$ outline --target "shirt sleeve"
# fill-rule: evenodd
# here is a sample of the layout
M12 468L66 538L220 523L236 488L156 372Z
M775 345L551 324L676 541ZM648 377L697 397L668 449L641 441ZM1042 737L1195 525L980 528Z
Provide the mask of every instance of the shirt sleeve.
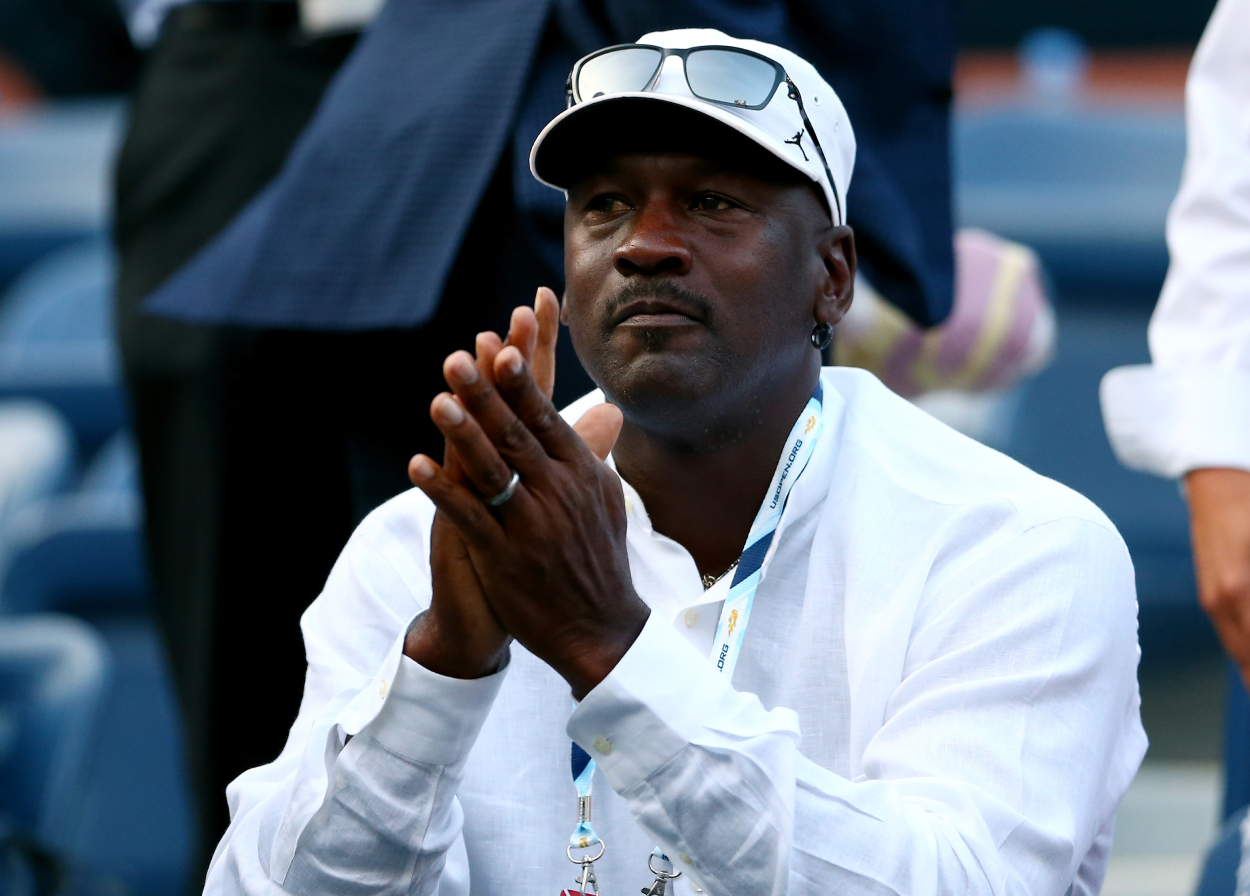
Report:
M1129 467L1172 477L1203 467L1232 467L1250 470L1250 0L1219 0L1192 62L1186 88L1187 152L1181 187L1169 214L1167 232L1171 266L1148 332L1153 364L1119 368L1107 374L1102 387L1103 416L1118 457Z
M301 708L281 755L272 763L244 773L227 788L232 823L212 858L205 894L370 894L393 889L408 893L468 894L467 868L460 838L463 817L455 796L469 752L498 692L505 670L471 682L438 676L402 655L404 636L412 619L429 606L428 535L431 512L424 499L410 493L380 507L358 527L332 571L325 588L301 620L309 664ZM449 854L460 859L448 870Z
M1127 552L1115 531L1081 519L1039 525L980 559L921 603L886 716L862 755L863 774L850 781L814 764L799 753L799 720L789 708L765 709L754 695L735 691L680 635L653 614L636 643L609 676L585 698L569 720L568 733L591 754L638 821L693 879L711 894L978 894L1043 893L1098 892L1103 866L1084 859L1106 849L1115 809L1145 752L1136 681L1137 650L1133 575Z

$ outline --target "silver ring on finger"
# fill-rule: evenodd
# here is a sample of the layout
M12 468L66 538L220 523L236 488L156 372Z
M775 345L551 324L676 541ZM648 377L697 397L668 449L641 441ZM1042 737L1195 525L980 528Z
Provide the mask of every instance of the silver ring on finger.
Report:
M504 504L512 498L515 493L520 481L519 473L514 470L509 481L502 491L492 497L485 499L485 503L492 507L498 507Z

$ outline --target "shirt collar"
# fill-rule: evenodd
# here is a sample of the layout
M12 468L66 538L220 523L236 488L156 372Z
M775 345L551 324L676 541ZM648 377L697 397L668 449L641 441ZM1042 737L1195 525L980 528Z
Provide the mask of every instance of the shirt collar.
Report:
M806 468L792 489L776 535L781 539L789 522L801 517L826 499L838 455L845 422L846 400L836 389L830 377L822 376L824 421L822 435ZM660 533L655 532L643 501L635 489L619 475L613 455L609 454L606 463L620 478L629 528L636 536L635 547L645 558L657 549L667 554L675 550L685 553L702 595L702 587L693 560L681 545ZM688 601L685 606L701 603L701 599Z

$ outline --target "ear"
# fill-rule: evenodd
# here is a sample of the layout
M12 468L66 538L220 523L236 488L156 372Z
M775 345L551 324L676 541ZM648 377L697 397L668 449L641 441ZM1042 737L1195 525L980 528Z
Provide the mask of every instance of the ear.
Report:
M818 279L813 316L818 323L827 323L835 326L842 320L850 306L853 296L857 260L853 232L849 227L842 225L829 228L820 238L819 250L824 269L824 276Z

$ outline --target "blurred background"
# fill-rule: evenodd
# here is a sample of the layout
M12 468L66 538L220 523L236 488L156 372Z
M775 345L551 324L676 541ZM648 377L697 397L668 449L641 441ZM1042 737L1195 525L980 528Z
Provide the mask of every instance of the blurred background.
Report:
M139 896L173 896L184 891L193 835L173 694L148 600L136 467L113 335L113 260L108 239L112 163L127 115L125 94L143 63L112 0L0 0L0 833L70 859L60 870L90 889ZM1039 375L972 408L952 395L918 399L977 436L1093 499L1119 527L1133 555L1139 590L1143 716L1152 743L1144 768L1122 806L1106 894L1189 894L1220 814L1225 662L1196 598L1184 506L1175 484L1122 469L1107 443L1098 406L1098 380L1110 367L1148 361L1146 326L1166 271L1165 214L1177 188L1185 149L1182 89L1188 61L1213 5L1209 0L1015 0L964 0L953 135L956 219L1034 247L1049 275L1057 330L1053 360ZM0 854L0 887L23 885L17 877L59 869L19 870Z

